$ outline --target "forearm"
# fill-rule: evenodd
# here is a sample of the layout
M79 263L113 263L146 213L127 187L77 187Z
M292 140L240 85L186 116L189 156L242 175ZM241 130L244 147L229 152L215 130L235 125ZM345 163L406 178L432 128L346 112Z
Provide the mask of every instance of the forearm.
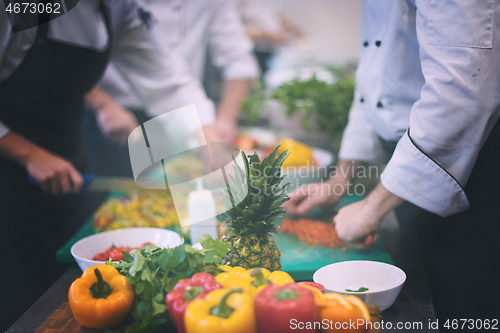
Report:
M221 101L218 108L217 116L218 120L222 118L236 121L240 111L242 102L249 92L251 87L251 84L249 80L237 79L232 79L225 82Z
M405 200L387 190L380 181L373 191L367 196L366 201L367 207L374 215L378 219L382 219L385 215L398 206L404 202Z
M86 95L85 99L87 103L91 106L92 112L97 113L104 109L108 106L112 105L117 104L111 96L105 91L98 86L96 86Z
M11 160L23 166L25 166L29 156L38 151L43 149L26 139L22 136L12 132L10 132L3 136L0 140L0 156Z
M339 159L337 165L335 174L326 182L333 183L347 183L355 178L356 170L361 163L356 161L352 161L343 159Z

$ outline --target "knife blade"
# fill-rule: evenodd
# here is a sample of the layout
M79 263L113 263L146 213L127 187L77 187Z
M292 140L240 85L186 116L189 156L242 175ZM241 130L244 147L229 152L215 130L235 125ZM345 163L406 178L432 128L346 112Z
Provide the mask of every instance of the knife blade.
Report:
M83 174L82 177L84 181L82 192L101 192L124 191L131 191L143 189L165 189L165 180L157 180L141 181L141 186L138 186L134 179L127 177L105 176L96 176L91 173L89 174ZM30 176L28 180L31 185L35 187L41 186Z
M133 178L122 177L95 176L88 186L86 190L90 192L100 192L123 191L135 191L143 189L166 189L165 180L141 180L141 186L139 186Z

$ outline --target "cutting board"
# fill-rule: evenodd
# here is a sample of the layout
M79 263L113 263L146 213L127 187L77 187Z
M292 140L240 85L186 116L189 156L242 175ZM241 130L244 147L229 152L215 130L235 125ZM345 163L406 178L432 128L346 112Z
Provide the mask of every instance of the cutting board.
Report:
M312 280L314 272L323 266L337 262L348 260L367 260L378 261L393 264L393 262L385 247L384 239L380 237L375 245L370 248L365 250L349 249L345 251L341 248L335 249L329 248L325 248L319 245L311 247L298 239L297 236L288 234L272 235L276 240L277 245L282 253L281 261L283 266L281 269L287 272L297 281ZM75 262L70 251L73 244L79 240L90 235L94 234L93 225L93 214L82 226L56 253L57 261L63 263L70 263ZM319 209L307 216L313 219L326 221L328 217L321 213ZM361 197L351 196L345 196L339 206L340 207L361 199ZM110 194L106 200L122 194L122 192L116 192Z
M77 323L72 314L69 303L65 302L33 333L98 333L99 331L82 327ZM371 317L371 321L374 323L381 321L378 316L380 312L377 306L373 305L367 305L369 312L376 315ZM381 333L380 329L373 329L368 331L368 333ZM372 326L380 326L375 324Z
M323 266L338 262L349 260L368 260L394 264L384 245L383 239L379 239L376 244L369 249L326 248L318 245L314 246L310 246L299 240L297 236L288 234L273 235L282 254L281 260L282 264L282 270L288 272L296 281L312 280L314 272Z

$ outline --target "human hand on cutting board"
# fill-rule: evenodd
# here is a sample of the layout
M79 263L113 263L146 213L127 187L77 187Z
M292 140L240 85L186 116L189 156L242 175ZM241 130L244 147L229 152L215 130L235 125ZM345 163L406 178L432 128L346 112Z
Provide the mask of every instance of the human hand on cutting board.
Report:
M83 178L71 162L39 146L17 133L11 131L0 139L0 157L4 157L17 163L26 169L32 179L39 184L43 191L54 195L76 193L81 191L83 184Z
M352 179L352 171L358 166L357 162L340 159L337 166L338 172L332 177L325 182L309 184L305 185L294 191L290 195L290 200L284 205L288 212L289 213L295 215L302 215L309 212L318 205L332 205L337 203L347 191L349 184Z
M341 198L343 193L337 193L331 190L332 184L328 183L316 183L304 185L294 191L290 195L290 200L284 204L284 206L289 214L296 215L302 215L307 213L317 206L322 205L332 205L338 202ZM332 183L337 181L336 180L331 180Z
M380 182L377 186L365 199L346 206L340 209L337 215L333 217L333 223L340 239L356 247L360 247L374 245L376 238L376 231L379 227L384 216L400 204L404 202L404 200L388 191Z
M82 176L72 163L61 157L43 149L40 148L35 150L26 158L25 167L30 175L40 186L45 193L49 193L55 195L77 193L81 191L83 184L83 180Z

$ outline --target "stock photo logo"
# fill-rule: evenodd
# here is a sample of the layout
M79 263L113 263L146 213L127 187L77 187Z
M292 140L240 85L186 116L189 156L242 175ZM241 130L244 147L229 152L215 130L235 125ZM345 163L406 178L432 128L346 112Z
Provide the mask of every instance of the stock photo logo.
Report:
M248 193L248 183L235 181L238 173L244 172L243 158L241 152L235 148L232 143L220 142L207 144L195 105L190 105L158 116L137 127L130 135L128 141L130 158L135 181L139 188L154 190L169 190L171 194L181 225L185 226L205 221L225 212L241 202ZM215 212L208 210L199 210L195 216L191 216L187 219L182 218L182 212L186 210L186 206L190 193L201 189L211 191L215 201L221 203L216 206Z
M79 0L3 0L8 19L13 33L19 32L51 21L65 14L74 8L79 2Z

